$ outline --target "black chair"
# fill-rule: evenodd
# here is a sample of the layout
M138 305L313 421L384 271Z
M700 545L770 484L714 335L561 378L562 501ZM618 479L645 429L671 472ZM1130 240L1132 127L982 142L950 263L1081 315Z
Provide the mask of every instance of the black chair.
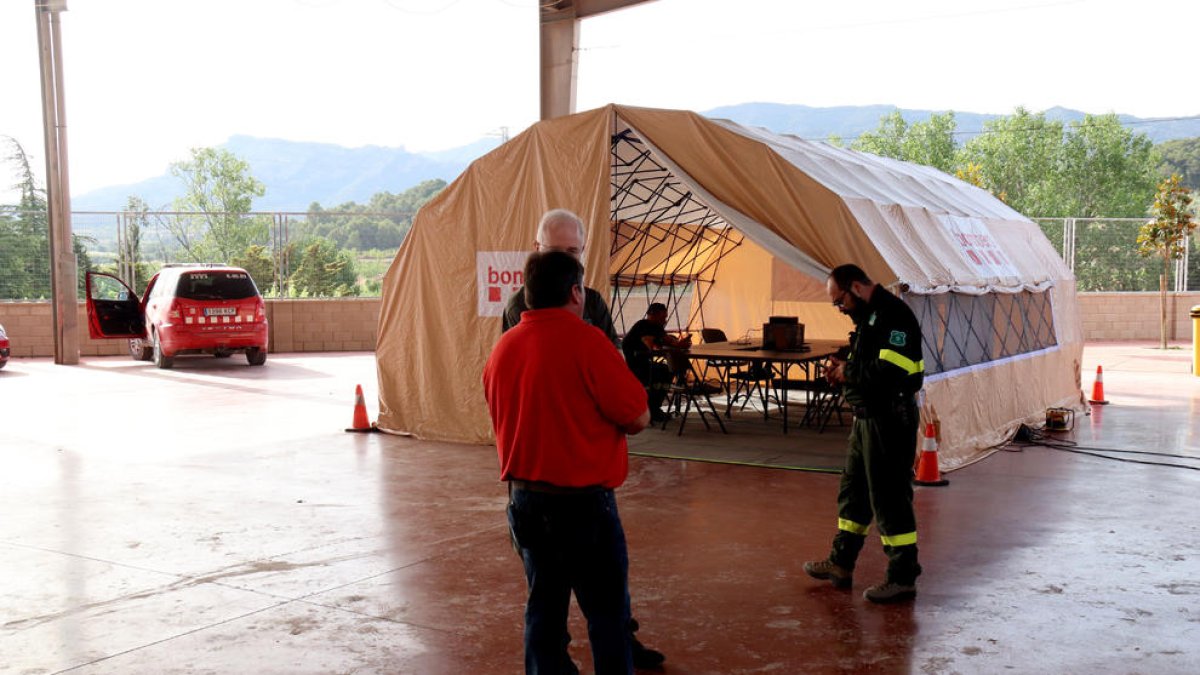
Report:
M842 411L845 406L845 401L841 387L830 385L820 404L818 413L821 419L818 425L818 433L823 432L833 414L837 413L839 426L843 425Z
M726 392L728 391L729 375L736 368L740 368L748 365L748 361L720 358L706 359L704 374L711 368L716 374ZM701 343L707 343L728 342L727 337L721 329L711 328L701 328Z
M690 365L690 359L685 350L667 349L663 354L672 373L672 381L668 389L667 408L680 414L680 423L677 435L681 435L690 412L694 408L707 430L712 430L708 420L709 414L718 424L723 434L728 433L711 400L711 394L719 392L719 388L698 377L689 378L689 374L696 376ZM664 431L669 418L662 421Z
M710 367L716 372L727 399L727 404L725 414L726 418L731 417L731 411L738 399L743 399L742 410L754 396L760 400L764 407L764 417L769 394L763 385L770 380L770 369L763 364L741 359L709 359L706 363L706 370ZM703 343L729 342L723 330L715 328L701 328L701 337Z
M806 394L805 413L800 422L800 426L811 426L816 427L819 433L823 432L833 415L837 414L839 426L843 424L842 411L844 404L841 386L830 385L824 378L818 377L812 380L789 380L785 386L792 390L803 390Z

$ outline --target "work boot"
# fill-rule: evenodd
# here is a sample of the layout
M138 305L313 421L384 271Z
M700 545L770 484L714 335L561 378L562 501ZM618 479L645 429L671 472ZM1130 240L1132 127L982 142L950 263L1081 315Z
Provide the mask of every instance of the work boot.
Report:
M909 584L902 584L890 581L870 587L864 592L864 598L869 601L880 604L895 603L911 600L916 597L916 588L915 583Z
M631 643L632 663L635 669L656 669L660 668L665 660L665 655L656 650L645 647L640 641L631 636Z
M829 580L835 588L850 588L852 584L852 572L838 565L830 560L826 560L805 562L803 566L804 571L812 578L823 580Z
M632 659L633 666L637 669L656 669L660 668L665 660L665 655L656 650L645 647L635 636L634 634L640 627L636 619L631 619L629 624Z

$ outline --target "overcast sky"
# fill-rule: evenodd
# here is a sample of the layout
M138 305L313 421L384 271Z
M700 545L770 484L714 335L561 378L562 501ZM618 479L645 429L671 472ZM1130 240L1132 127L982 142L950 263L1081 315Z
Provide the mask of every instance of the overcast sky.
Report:
M195 147L219 145L235 134L355 146L376 145L428 150L462 146L507 126L514 136L538 118L538 0L69 0L63 30L70 180L73 194L159 175ZM1019 104L1037 110L1059 105L1094 113L1117 112L1150 118L1200 115L1195 31L1200 24L1200 0L855 0L657 0L583 21L579 59L578 110L613 103L697 110L754 101L820 106L886 104L913 108L1008 114ZM15 137L40 164L44 155L34 0L2 0L0 9L0 135Z

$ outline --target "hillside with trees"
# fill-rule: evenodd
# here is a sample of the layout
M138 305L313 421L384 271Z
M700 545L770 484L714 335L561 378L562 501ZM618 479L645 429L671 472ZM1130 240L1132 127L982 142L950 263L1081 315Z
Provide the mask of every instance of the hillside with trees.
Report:
M398 191L379 189L363 200L311 201L305 212L262 212L255 207L271 190L270 183L258 179L253 164L225 148L200 148L169 168L176 195L164 210L136 191L126 195L119 212L89 229L77 219L75 246L82 281L89 268L117 272L141 289L156 269L166 262L227 262L247 268L265 294L281 297L331 297L379 293L381 278L408 232L417 210L447 186L446 178L429 177ZM1023 214L1042 219L1042 227L1052 242L1061 246L1066 219L1082 221L1075 233L1075 268L1080 290L1137 290L1147 285L1144 262L1137 261L1135 234L1123 237L1130 223L1110 219L1147 219L1159 182L1173 173L1181 176L1181 185L1194 191L1200 171L1200 138L1174 139L1156 146L1148 135L1128 127L1118 115L1086 115L1070 121L1018 108L1010 115L984 120L978 132L963 133L952 111L912 120L896 109L882 115L874 128L862 131L848 145L854 149L931 166L984 188ZM20 203L0 207L0 298L44 298L49 296L46 201L23 150L11 141L4 165L14 176ZM278 158L272 171L311 162ZM1188 257L1193 277L1200 280L1200 254ZM119 219L114 233L110 218ZM845 145L833 135L831 143Z

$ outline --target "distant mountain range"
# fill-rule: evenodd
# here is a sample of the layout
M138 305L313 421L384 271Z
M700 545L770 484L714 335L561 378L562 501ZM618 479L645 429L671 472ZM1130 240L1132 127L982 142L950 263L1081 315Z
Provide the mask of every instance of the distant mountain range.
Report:
M252 174L266 186L266 194L254 202L255 211L306 211L314 201L329 209L347 202L365 203L377 192L400 193L422 181L437 178L452 182L472 161L500 145L496 137L483 138L464 146L439 152L413 153L401 148L374 146L350 148L335 145L235 136L221 147L249 163ZM747 103L712 109L701 114L811 139L825 139L834 134L848 142L864 132L876 129L882 117L898 109L908 122L924 120L937 111L901 109L889 105L821 107L767 103ZM72 197L72 211L121 211L130 195L138 195L153 208L167 208L183 190L178 180L166 173L134 184L110 186ZM1159 143L1172 139L1200 137L1200 118L1156 122L1127 115L1118 115L1122 123ZM985 122L1004 115L955 112L960 143L981 131ZM1057 107L1046 111L1047 117L1067 121L1082 120L1086 113Z
M375 194L385 191L399 193L425 180L440 178L449 182L458 176L470 162L498 146L499 138L485 138L456 149L432 153L412 153L402 148L371 146L348 148L336 145L258 138L238 135L220 146L250 164L250 173L267 187L264 196L255 200L253 209L261 211L306 211L313 202L319 202L326 209L351 201L365 203ZM123 209L130 195L138 195L153 209L169 209L173 200L182 195L183 187L179 180L167 173L137 183L101 188L72 198L72 211L113 211Z

